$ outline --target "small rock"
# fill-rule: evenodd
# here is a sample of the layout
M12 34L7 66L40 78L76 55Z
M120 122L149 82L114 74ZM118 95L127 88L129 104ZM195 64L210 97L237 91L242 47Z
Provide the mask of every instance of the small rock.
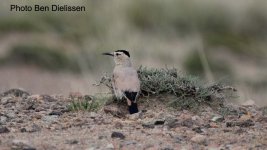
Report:
M12 101L13 97L3 97L1 100L1 104L5 105L9 103L11 99Z
M40 114L35 114L33 117L37 119L41 119L42 117L42 115Z
M142 112L140 112L136 113L127 115L128 119L133 120L137 120L142 116Z
M117 132L112 132L111 137L114 138L125 139L125 137L123 133Z
M21 128L20 131L23 132L27 132L27 129L25 128Z
M35 125L29 125L26 127L21 128L20 131L21 132L36 132L41 130L42 129L38 126L34 124Z
M232 127L236 126L245 127L254 126L254 122L250 119L247 120L238 122L228 122L226 123L226 127Z
M4 127L0 126L0 134L5 133L9 133L11 131L6 127Z
M185 119L187 120L183 120L181 123L181 125L186 127L191 128L194 124L194 123L192 119Z
M240 128L238 129L233 133L237 134L240 134L246 132L244 129Z
M113 150L114 149L114 145L112 143L108 143L110 144L107 144L106 149Z
M196 115L191 118L193 122L193 121L196 122L198 125L203 125L206 122L202 119L202 117L199 116L197 115ZM204 118L204 117L203 118Z
M107 113L111 114L112 115L119 118L125 117L125 114L120 111L117 107L113 106L105 106L104 108L104 112Z
M143 124L141 125L145 128L154 128L155 127L154 122L150 121L148 122L141 123Z
M202 127L196 127L191 130L195 131L197 133L203 133L202 129L200 128Z
M182 136L175 136L174 139L175 143L181 143L184 139L184 137Z
M9 118L11 118L11 119L16 117L16 114L13 112L9 112L9 114L8 112L6 116Z
M36 110L34 109L38 106L35 106L38 104L34 104L36 103L32 100L30 100L28 101L22 105L22 108L25 110Z
M116 129L122 129L123 128L123 124L120 122L116 122L114 126Z
M58 120L58 116L56 115L53 115L49 116L45 116L41 119L44 121L48 123L53 123L57 121Z
M206 136L198 134L196 135L195 136L191 138L191 141L195 142L200 144L205 142L206 140Z
M38 112L42 111L46 111L46 109L40 106L39 106L35 108L35 111Z
M125 141L121 144L126 145L134 145L138 143L135 141Z
M102 135L97 138L100 140L108 138L107 137Z
M41 131L41 129L38 125L34 124L32 126L27 129L25 129L29 132L34 132Z
M53 111L48 114L50 115L54 115L59 116L63 114L62 112L58 111Z
M214 116L211 120L211 121L216 122L222 122L224 119L224 117L219 115L218 116Z
M192 120L195 121L201 120L202 119L198 116L196 115L192 117Z
M174 118L167 118L165 121L165 125L170 128L176 128L178 125L178 120Z
M214 122L212 122L209 124L210 128L219 128L219 126Z
M5 124L7 120L7 117L3 116L1 116L0 119L0 125L3 124Z
M66 140L66 144L71 144L69 145L78 144L78 140L73 139L71 140Z
M260 116L257 120L257 122L261 122L264 123L262 122L267 123L267 117L263 116L261 118Z
M156 120L154 123L154 125L163 125L165 122L165 120Z
M144 128L153 128L158 125L164 125L165 121L165 119L155 119L157 120L147 121L143 122L142 125Z
M19 140L13 140L12 143L12 148L11 146L12 149L21 150L35 150L37 149L29 145L27 141Z
M95 119L98 115L98 114L94 112L90 112L90 118Z

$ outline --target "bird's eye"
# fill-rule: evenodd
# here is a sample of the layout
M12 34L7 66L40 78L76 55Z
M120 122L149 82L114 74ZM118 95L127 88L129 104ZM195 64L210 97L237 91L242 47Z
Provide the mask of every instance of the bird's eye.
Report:
M116 56L118 56L122 54L116 53Z

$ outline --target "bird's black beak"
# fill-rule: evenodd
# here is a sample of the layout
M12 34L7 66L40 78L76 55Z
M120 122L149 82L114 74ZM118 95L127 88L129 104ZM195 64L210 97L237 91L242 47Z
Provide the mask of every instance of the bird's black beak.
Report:
M102 53L102 55L105 55L114 56L113 53Z

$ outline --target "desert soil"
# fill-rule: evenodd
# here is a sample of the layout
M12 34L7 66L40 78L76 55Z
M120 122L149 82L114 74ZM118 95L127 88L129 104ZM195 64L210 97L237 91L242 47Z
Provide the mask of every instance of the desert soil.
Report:
M23 91L17 90L11 90L0 95L0 150L7 150L11 149L18 150L58 150L78 149L93 150L111 150L115 149L130 150L150 150L154 150L205 149L215 150L218 149L267 149L267 114L265 110L253 105L243 106L235 106L238 114L222 116L216 111L208 107L204 110L197 112L193 112L185 110L181 111L177 111L170 109L164 105L164 99L158 100L145 101L140 104L140 113L133 115L128 115L125 107L121 107L116 104L109 104L97 112L81 111L71 111L67 108L70 103L70 99L62 96L38 95L33 95Z

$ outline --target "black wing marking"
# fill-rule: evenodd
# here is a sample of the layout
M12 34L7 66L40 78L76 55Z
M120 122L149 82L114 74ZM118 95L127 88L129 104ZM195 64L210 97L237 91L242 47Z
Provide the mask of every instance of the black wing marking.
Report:
M134 102L137 96L138 92L133 92L125 91L124 94L126 97L127 98L131 101L133 102L133 100Z

